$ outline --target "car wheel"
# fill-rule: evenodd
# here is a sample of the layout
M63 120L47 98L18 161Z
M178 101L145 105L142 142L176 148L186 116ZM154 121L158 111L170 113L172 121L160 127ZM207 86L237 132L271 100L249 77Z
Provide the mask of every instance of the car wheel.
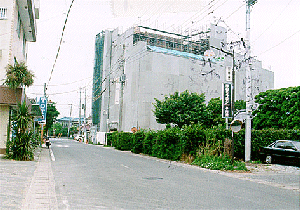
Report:
M269 156L266 156L265 162L269 164L273 163L272 162L272 156L268 155Z

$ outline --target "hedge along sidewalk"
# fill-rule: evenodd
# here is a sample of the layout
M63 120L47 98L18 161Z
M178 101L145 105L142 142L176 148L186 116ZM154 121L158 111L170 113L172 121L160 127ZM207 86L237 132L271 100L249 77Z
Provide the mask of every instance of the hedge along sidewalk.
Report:
M116 132L108 134L108 145L112 145L117 149L131 151L135 153L141 153L161 158L173 160L179 160L183 154L192 155L196 155L199 151L199 147L203 148L208 145L217 148L218 155L224 152L224 143L226 138L231 139L231 131L221 127L210 129L204 129L199 125L192 125L190 126L186 126L182 129L174 128L156 131L149 130L149 131L142 130L134 134L125 132ZM267 129L265 130L252 130L252 160L259 160L259 148L266 146L278 139L283 139L300 140L300 130L283 130ZM234 135L235 141L235 157L242 159L244 158L245 144L245 131L243 128L239 133Z

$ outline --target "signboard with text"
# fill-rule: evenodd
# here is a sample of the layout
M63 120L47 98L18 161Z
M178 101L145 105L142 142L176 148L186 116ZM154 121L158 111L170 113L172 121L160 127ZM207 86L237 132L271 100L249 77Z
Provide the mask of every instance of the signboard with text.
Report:
M223 83L222 86L222 118L232 118L232 90L231 83Z
M41 110L42 116L42 118L38 119L39 124L46 124L46 120L47 106L47 98L45 97L40 97L39 105Z

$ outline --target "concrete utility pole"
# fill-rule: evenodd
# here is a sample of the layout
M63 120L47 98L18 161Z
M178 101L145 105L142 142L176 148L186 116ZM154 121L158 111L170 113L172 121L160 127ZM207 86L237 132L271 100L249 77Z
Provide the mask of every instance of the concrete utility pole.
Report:
M86 87L85 90L85 94L84 109L84 142L85 144L87 140L87 136L86 123L87 125L86 118Z
M70 109L70 117L68 127L68 137L70 137L70 132L71 120L72 108L72 104L67 104L71 106Z
M252 87L251 68L252 62L251 64L251 59L250 38L250 17L251 7L255 4L257 0L247 0L246 7L246 58L245 56L246 62L246 117L245 138L245 161L247 162L251 160L251 119L253 102Z
M80 96L79 109L79 135L81 135L81 86L80 88Z

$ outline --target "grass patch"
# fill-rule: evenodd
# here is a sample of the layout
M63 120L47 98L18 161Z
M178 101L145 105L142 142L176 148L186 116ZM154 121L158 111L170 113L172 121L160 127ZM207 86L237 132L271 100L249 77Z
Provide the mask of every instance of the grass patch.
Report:
M213 170L217 170L236 171L248 171L244 162L238 161L232 161L230 157L226 155L224 156L203 155L202 155L198 157L192 162L192 165L196 165L201 167Z

